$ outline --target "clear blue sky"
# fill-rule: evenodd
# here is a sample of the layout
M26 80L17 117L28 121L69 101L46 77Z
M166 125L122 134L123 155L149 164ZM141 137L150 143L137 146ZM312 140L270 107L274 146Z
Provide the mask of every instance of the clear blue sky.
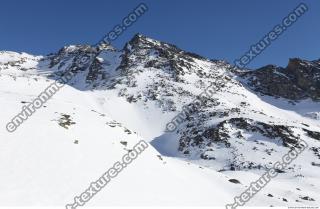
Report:
M168 42L176 45L183 49L194 52L212 59L224 59L231 62L246 52L251 45L257 42L301 2L305 2L309 7L309 11L302 17L266 50L248 66L254 68L273 63L284 67L290 57L300 57L304 59L314 60L320 58L320 0L306 0L302 1L290 0L196 0L157 0L138 1L134 0L56 0L52 1L40 0L2 0L0 10L0 50L22 51L34 54L47 54L56 51L65 45L86 43L93 44L99 40L128 14L135 7L141 2L145 2L150 10L131 27L120 36L113 44L120 49L134 34L138 32L156 39Z

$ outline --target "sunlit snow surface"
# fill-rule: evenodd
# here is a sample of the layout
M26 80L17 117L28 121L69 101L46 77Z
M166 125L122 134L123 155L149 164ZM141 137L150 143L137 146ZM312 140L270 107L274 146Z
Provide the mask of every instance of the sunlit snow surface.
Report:
M242 108L238 116L275 124L283 124L296 127L297 132L307 124L309 130L320 131L320 104L306 99L292 106L286 99L275 99L271 97L261 96L240 85L224 68L205 60L195 59L193 67L213 74L211 78L199 78L196 73L188 73L182 76L185 82L174 82L164 69L147 68L136 59L137 65L132 67L132 79L136 82L134 86L126 82L118 82L114 88L94 88L88 91L82 78L87 71L79 73L73 82L73 86L67 85L13 133L6 132L5 126L21 109L26 103L30 102L54 80L44 76L59 68L49 68L49 62L41 57L10 52L1 52L0 57L0 119L1 130L0 136L0 206L62 206L73 201L74 196L84 191L92 181L96 180L127 152L126 150L142 139L150 143L150 147L88 203L89 206L220 206L233 202L233 197L238 195L263 174L263 170L241 170L237 171L223 170L235 151L239 161L248 161L266 164L278 161L289 149L276 140L271 140L255 133L244 133L246 140L240 140L235 137L230 139L231 148L226 148L215 145L213 152L216 160L203 160L194 155L186 156L178 151L179 142L178 133L164 133L166 123L182 110L183 105L190 103L194 97L179 92L188 92L192 95L199 95L210 82L230 76L233 82L227 83L227 87L213 95L222 103L215 110L223 110L238 107L242 101L251 105ZM320 167L312 166L311 162L320 163L320 159L308 148L292 165L292 171L282 173L252 199L247 206L315 206L320 204ZM120 64L122 52L102 51L97 59L108 72L110 77L126 81L127 77L116 70ZM154 101L148 98L148 90L156 82L163 83L168 92L161 94L162 88ZM63 114L69 115L74 124L67 129L58 124ZM301 132L301 137L312 147L320 147L320 142L307 137ZM125 87L127 96L134 95L140 99L136 102L128 102L125 96L118 96ZM227 116L223 118L213 118L207 121L209 126L235 116ZM157 59L157 54L151 51L146 61ZM230 183L228 179L238 179L242 184ZM168 111L168 104L174 104L175 111ZM271 155L265 153L266 148L275 150ZM120 123L115 127L109 126L110 121ZM308 201L300 198L309 196L315 201ZM233 126L229 126L230 133L236 132ZM127 148L119 142L128 141ZM18 67L13 63L21 61ZM257 144L255 140L263 143ZM255 146L259 151L254 151Z

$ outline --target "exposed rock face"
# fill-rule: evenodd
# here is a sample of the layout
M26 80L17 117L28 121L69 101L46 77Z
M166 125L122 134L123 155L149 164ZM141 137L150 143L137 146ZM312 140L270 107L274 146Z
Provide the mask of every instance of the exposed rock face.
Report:
M82 63L83 64L82 68L77 70L85 70L87 66L86 64L89 64L88 59L89 59L96 55L97 51L97 49L96 48L89 45L78 45L74 46L68 46L64 47L58 51L59 52L48 57L50 61L50 63L49 67L52 68L57 67L57 69L60 69L64 67L68 67L70 68L75 67L77 63L78 64Z
M64 47L57 52L46 57L44 61L48 62L48 68L51 68L52 74L48 76L54 78L59 77L66 72L69 71L73 72L75 74L81 74L80 78L75 78L71 85L78 83L83 83L81 89L89 89L97 87L102 85L108 81L109 70L113 70L107 67L110 65L109 61L113 64L118 61L117 57L121 54L113 47L109 45L104 45L99 46L81 45L73 45ZM75 88L80 86L74 85ZM113 56L106 56L108 55L115 55Z
M149 101L155 102L164 111L176 111L177 107L173 99L177 98L186 104L190 102L190 98L194 98L198 95L189 91L188 85L195 86L202 89L210 85L210 82L215 82L217 88L221 86L221 83L227 83L232 79L223 73L227 67L227 64L221 61L214 62L195 54L184 51L173 45L148 38L137 33L125 46L122 51L121 58L121 62L116 71L119 73L114 79L113 87L117 86L121 88L118 96L125 97L128 102L136 102L141 101L145 103ZM187 80L188 76L194 78L194 80ZM141 80L146 80L149 82L141 82Z
M282 97L293 100L297 100L309 98L319 101L320 99L320 64L319 60L315 61L308 61L295 58L290 60L288 65L286 68L278 67L273 65L269 65L261 68L255 71L245 72L241 76L248 79L248 84L255 90L260 92L264 94L278 97Z
M279 155L279 147L291 149L294 147L301 149L307 145L299 141L306 136L315 140L319 140L320 132L313 131L285 125L272 124L268 124L264 122L248 118L230 118L210 127L200 125L197 127L191 127L180 132L179 151L189 158L199 158L208 161L213 161L217 163L224 162L222 171L227 170L236 170L267 169L269 165L273 164L274 157ZM282 173L296 170L294 166L280 170L276 172ZM310 148L315 156L319 158L319 148L314 147ZM256 153L258 158L252 158L252 153Z
M300 137L293 132L291 127L283 125L269 124L251 119L247 118L230 118L232 119L225 120L219 123L213 127L208 127L203 130L205 131L194 130L190 129L182 133L179 150L185 152L191 147L198 146L203 147L210 146L214 143L223 143L226 147L230 147L230 143L229 139L233 137L244 139L243 133L245 132L256 133L264 137L271 139L276 139L281 140L282 145L287 147L296 146L300 138ZM310 137L319 140L319 136L320 132L311 131L306 129L302 130Z
M206 59L198 55L188 52L184 51L180 49L174 45L154 40L146 37L140 34L137 34L128 42L124 48L124 53L122 62L119 68L121 69L123 73L127 73L128 69L133 67L139 63L143 63L145 68L151 68L151 67L159 69L171 71L171 73L178 79L178 75L184 75L185 73L189 73L193 71L191 62L194 62L194 58L205 60Z

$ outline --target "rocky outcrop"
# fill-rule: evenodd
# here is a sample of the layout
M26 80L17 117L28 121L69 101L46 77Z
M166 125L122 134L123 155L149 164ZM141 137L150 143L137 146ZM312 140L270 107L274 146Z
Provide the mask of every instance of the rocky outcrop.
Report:
M319 102L320 98L320 64L319 60L315 61L308 61L295 58L290 60L288 66L284 68L271 65L266 66L254 71L249 71L244 73L240 73L242 78L246 79L248 85L253 89L263 94L277 97L281 97L286 98L292 100L298 100L310 98Z
M299 136L295 135L290 126L270 124L246 118L230 118L232 119L225 120L217 124L216 126L203 129L202 131L199 130L195 132L191 133L187 132L183 132L180 140L180 144L179 151L184 152L191 147L200 146L198 147L206 146L210 147L214 143L223 143L226 147L230 147L230 143L229 141L234 135L238 138L244 138L242 133L244 132L257 133L265 137L272 139L280 139L283 145L287 147L295 146L298 142ZM320 133L316 132L312 132L304 129L311 138L316 137Z

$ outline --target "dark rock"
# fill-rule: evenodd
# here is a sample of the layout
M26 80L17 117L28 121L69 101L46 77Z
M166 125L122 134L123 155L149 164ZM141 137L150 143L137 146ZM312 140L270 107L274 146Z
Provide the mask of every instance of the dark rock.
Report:
M301 199L309 201L316 201L314 199L308 196L300 196L300 200Z
M316 61L308 61L295 58L289 60L288 66L285 68L279 67L272 65L268 65L259 69L252 71L243 72L239 73L241 77L248 79L247 84L253 89L263 94L277 97L281 97L286 98L292 100L299 100L303 99L310 98L316 101L320 101L320 63Z
M236 184L240 184L240 181L236 179L229 179L228 181Z

